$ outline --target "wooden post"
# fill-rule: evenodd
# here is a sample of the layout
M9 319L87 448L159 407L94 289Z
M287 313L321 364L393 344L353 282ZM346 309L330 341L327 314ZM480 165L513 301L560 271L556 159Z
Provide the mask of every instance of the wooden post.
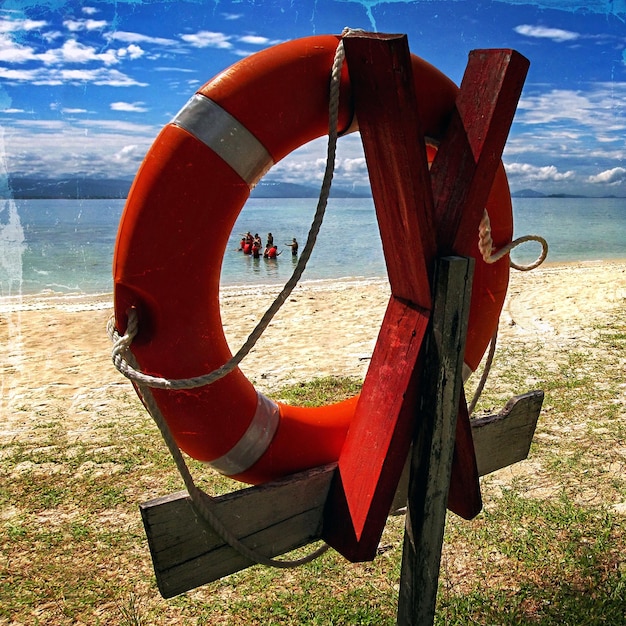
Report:
M470 300L473 260L459 257L449 257L439 260L436 270L435 297L431 330L428 334L422 384L422 417L419 421L413 440L398 611L398 624L405 626L433 624L441 553L454 446L458 404L462 383L462 368Z

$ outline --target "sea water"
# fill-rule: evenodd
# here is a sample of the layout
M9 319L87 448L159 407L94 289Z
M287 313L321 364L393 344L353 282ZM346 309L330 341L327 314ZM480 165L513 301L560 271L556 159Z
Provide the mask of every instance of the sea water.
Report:
M0 296L49 292L63 294L86 293L109 293L112 289L112 260L115 240L124 202L120 200L6 200L0 216ZM546 238L550 247L548 262L564 262L626 258L626 199L618 198L521 198L513 199L515 235L538 234ZM248 200L234 227L222 263L222 285L261 285L285 282L293 271L295 260L286 244L296 237L302 251L316 206L316 199L255 199ZM331 199L316 245L302 280L320 280L344 278L378 278L387 276L372 198ZM254 259L238 251L240 235L248 231L260 234L264 243L270 231L282 253L277 260ZM538 244L529 243L515 250L512 255L517 262L530 262L540 253Z

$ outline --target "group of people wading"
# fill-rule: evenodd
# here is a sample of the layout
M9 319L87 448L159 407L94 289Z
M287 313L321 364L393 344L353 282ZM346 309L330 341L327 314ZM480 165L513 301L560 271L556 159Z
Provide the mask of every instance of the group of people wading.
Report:
M265 247L263 253L261 253L263 246L261 238L257 232L253 237L249 230L247 233L243 234L240 243L238 250L250 255L254 258L260 258L275 259L283 252L278 250L271 232L268 233ZM297 256L298 252L298 242L294 236L291 243L285 243L285 246L291 247L292 256Z

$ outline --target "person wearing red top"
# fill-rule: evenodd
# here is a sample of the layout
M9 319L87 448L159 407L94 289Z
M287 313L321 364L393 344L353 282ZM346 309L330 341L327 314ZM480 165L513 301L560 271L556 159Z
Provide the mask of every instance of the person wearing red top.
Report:
M264 254L264 258L274 259L281 253L277 251L277 247L273 244L271 247L267 248Z

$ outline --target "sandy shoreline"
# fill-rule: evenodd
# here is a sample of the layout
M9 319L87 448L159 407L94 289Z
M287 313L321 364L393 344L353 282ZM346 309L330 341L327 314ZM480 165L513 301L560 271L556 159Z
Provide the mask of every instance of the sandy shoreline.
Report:
M95 296L36 296L0 301L0 361L2 385L0 439L4 445L16 439L35 442L43 424L62 419L73 438L94 437L93 421L107 416L114 420L122 396L127 401L130 384L112 367L105 325L112 312L111 295L104 294ZM297 288L241 368L258 388L265 391L289 383L326 375L365 376L389 294L387 280L341 280L304 283ZM562 345L579 341L593 325L626 305L626 260L544 266L530 273L512 272L510 285L500 324L500 340L528 341ZM222 310L225 333L233 350L238 349L280 288L228 287L222 292Z

